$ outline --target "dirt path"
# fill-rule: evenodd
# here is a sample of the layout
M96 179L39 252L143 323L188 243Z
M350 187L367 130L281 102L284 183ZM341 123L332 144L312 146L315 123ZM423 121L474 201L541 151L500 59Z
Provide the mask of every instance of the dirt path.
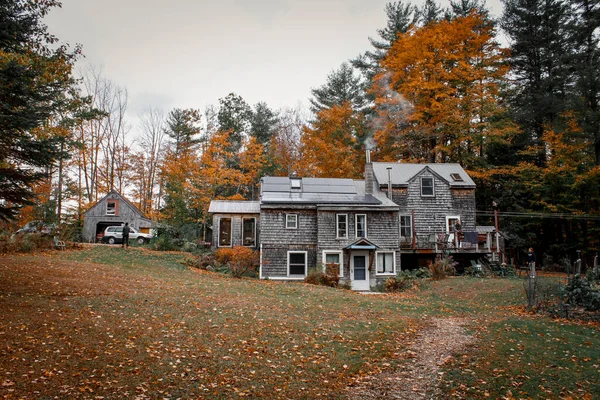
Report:
M402 369L391 373L384 373L370 376L364 379L356 386L348 389L348 398L353 399L436 399L442 397L437 388L440 378L440 366L451 357L468 349L475 339L466 333L464 327L468 325L470 321L466 319L449 317L450 318L432 318L421 332L407 342L403 355L406 360Z

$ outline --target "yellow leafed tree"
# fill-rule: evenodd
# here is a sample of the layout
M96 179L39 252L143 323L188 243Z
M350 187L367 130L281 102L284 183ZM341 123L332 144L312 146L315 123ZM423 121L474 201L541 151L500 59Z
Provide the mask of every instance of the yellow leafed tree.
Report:
M382 64L385 70L376 77L376 85L378 120L376 138L380 151L380 158L435 162L460 162L468 168L476 164L484 154L486 141L504 141L513 126L494 123L503 112L498 102L499 89L508 69L504 52L494 40L494 30L483 15L474 12L465 17L431 23L423 27L414 27L406 33L399 35Z
M303 134L301 152L303 162L298 173L303 176L339 178L360 178L364 167L363 146L363 141L367 133L366 121L363 114L353 111L350 102L322 110L317 114L317 118L311 127L306 127Z

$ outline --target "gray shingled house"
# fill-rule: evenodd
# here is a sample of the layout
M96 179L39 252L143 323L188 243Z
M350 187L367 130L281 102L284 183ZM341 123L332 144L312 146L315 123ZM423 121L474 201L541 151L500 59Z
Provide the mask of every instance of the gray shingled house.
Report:
M261 183L261 228L260 232L261 258L260 277L281 280L300 280L305 278L309 268L333 263L338 265L340 278L349 282L354 290L368 290L391 275L395 275L400 266L399 242L398 207L375 187L372 178L365 181L346 179L264 177Z
M463 168L458 164L449 163L427 164L395 163L372 163L377 186L384 192L391 195L392 200L400 207L400 234L403 264L409 266L424 266L440 253L452 254L458 261L466 261L479 258L484 254L493 254L496 246L493 227L476 227L475 191L476 185Z
M153 224L139 209L117 192L113 190L91 207L84 213L84 223L82 235L85 242L93 242L100 239L107 226L120 226L127 222L131 226L142 232L148 233Z
M449 254L464 262L495 252L495 231L489 227L475 227L475 184L459 164L370 163L367 155L364 180L284 177L264 177L261 181L261 202L241 202L213 201L210 208L213 215L214 247L231 246L241 243L244 218L256 218L255 228L258 233L256 246L260 247L261 257L260 276L265 279L288 280L303 280L310 268L333 264L338 264L341 279L350 282L354 290L368 290L403 269L411 269L431 263L438 254Z

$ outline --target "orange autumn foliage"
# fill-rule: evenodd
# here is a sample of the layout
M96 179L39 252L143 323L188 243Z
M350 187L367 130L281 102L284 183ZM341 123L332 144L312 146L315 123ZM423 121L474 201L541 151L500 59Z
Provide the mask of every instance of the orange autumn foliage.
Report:
M340 178L361 178L364 165L363 146L362 141L367 133L366 122L363 114L353 111L350 102L341 105L337 105L319 112L316 120L311 127L305 127L302 142L301 152L303 162L298 173L302 176Z
M399 159L421 162L460 162L467 167L474 165L483 154L485 141L505 140L512 128L510 124L503 126L493 123L504 110L498 104L499 87L508 70L504 52L494 40L494 29L481 14L473 13L467 16L448 21L444 20L421 27L414 27L406 33L400 35L382 62L385 72L376 76L375 88L377 111L375 139L378 144L378 158L390 160Z

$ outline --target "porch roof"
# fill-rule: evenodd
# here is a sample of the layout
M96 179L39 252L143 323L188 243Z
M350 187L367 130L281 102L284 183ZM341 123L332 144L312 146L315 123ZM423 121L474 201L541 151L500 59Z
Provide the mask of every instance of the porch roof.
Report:
M347 246L345 249L352 250L374 250L380 248L377 245L365 238L361 238Z

